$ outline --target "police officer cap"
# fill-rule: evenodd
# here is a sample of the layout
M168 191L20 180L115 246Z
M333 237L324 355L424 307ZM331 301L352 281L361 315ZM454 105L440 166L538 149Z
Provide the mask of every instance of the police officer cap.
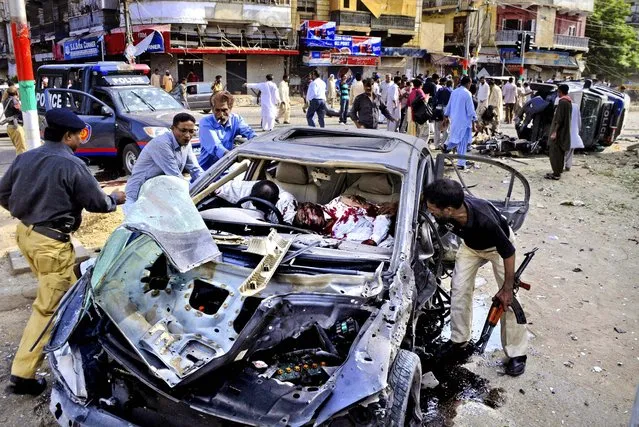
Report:
M82 120L71 110L67 108L54 108L46 112L45 117L48 127L74 132L82 130L86 127L86 123Z

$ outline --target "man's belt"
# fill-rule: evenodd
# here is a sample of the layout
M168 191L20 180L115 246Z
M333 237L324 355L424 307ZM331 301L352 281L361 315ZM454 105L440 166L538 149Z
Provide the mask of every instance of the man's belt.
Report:
M37 225L33 225L32 230L40 234L60 242L65 243L69 242L71 239L70 234L64 233L60 231L48 227ZM24 224L28 227L32 227L29 224Z

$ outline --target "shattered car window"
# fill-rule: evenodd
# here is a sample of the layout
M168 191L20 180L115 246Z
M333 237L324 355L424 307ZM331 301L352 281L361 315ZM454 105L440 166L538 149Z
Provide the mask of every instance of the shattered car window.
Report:
M117 257L123 250L132 234L130 230L120 227L114 231L107 241L96 261L91 280L91 284L94 288L98 285Z
M182 273L206 262L211 261L219 257L220 253L205 224L190 198L188 184L184 179L167 176L158 176L148 181L142 186L139 198L129 211L124 223L125 227L151 236L163 250L171 263Z

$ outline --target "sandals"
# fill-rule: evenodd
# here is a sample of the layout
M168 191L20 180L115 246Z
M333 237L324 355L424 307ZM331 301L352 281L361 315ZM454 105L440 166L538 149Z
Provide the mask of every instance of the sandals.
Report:
M551 173L547 173L544 177L545 179L556 180L560 180L560 177L555 175Z

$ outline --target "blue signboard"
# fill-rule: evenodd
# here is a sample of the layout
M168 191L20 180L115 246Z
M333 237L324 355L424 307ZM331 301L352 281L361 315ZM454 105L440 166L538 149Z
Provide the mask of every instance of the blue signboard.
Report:
M98 56L100 52L100 46L101 40L97 37L90 37L88 38L66 41L63 48L64 52L64 60L73 60L81 58L86 58Z
M164 53L165 50L164 45L164 40L162 35L163 34L158 31L154 31L152 40L147 49L147 52L154 53Z

